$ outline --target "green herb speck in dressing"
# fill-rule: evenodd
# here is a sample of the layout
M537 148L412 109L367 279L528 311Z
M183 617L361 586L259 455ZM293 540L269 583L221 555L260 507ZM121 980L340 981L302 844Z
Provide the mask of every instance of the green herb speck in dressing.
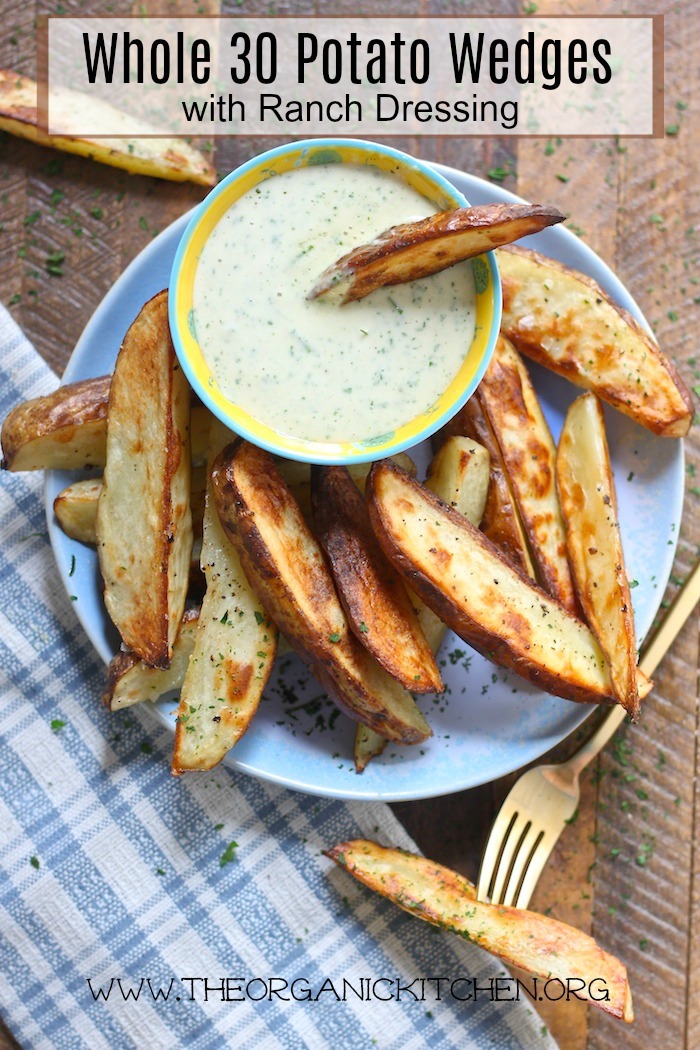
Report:
M379 289L362 300L343 306L305 297L320 273L346 251L369 240L391 226L427 217L436 210L433 204L398 178L369 167L329 164L297 169L269 179L243 196L221 218L203 248L195 276L194 301L197 335L203 354L223 393L255 418L281 432L301 439L322 442L364 441L392 431L431 408L456 375L472 343L475 325L475 289L471 263L461 263L425 279Z

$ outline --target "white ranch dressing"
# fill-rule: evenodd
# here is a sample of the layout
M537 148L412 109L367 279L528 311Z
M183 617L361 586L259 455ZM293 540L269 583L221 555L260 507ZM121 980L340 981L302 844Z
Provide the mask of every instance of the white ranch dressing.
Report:
M432 406L458 371L472 343L475 324L475 288L470 262L462 263L424 279L380 289L361 300L342 306L305 297L321 272L342 255L394 225L426 217L436 211L433 204L399 178L373 168L342 164L325 164L301 168L270 178L240 198L221 218L203 247L194 282L194 328L205 358L224 395L260 421L287 435L318 442L364 441L388 434Z

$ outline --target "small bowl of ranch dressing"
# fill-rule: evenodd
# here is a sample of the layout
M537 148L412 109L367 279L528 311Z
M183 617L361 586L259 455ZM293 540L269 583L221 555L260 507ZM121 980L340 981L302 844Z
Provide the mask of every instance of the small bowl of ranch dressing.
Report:
M319 275L340 256L391 227L469 204L461 193L428 166L390 147L355 140L328 139L292 143L257 156L226 177L197 208L180 243L171 274L169 300L170 324L178 358L195 392L217 417L235 432L273 453L311 463L349 463L378 459L407 448L428 437L457 412L476 389L490 360L500 326L501 288L493 252L418 280L377 289L365 298L342 306L306 296Z

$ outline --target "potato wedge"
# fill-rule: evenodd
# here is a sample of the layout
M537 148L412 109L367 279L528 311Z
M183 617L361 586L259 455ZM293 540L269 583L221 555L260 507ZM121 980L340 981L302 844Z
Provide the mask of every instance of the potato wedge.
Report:
M163 668L168 667L185 605L192 545L190 494L191 471L189 434L190 390L175 355L169 330L166 292L161 292L144 306L126 334L117 362L110 390L106 462L97 516L97 548L104 585L105 606L125 645L148 664Z
M565 217L555 209L538 205L516 204L490 204L441 212L424 219L390 228L369 243L355 248L334 263L322 273L306 298L312 299L323 295L341 305L364 297L381 286L399 284L428 276L461 261L481 254L562 221Z
M556 696L581 702L612 702L615 698L607 662L592 632L510 563L480 531L399 469L386 461L374 466L368 481L368 503L372 525L387 556L410 583L412 588L458 635L479 652Z
M99 497L102 490L102 477L75 481L62 490L54 500L54 513L63 532L70 537L85 544L96 545L97 512Z
M533 386L522 359L508 339L500 336L488 368L479 388L479 402L486 415L500 449L519 516L527 537L529 549L540 585L576 616L578 610L573 582L567 558L566 537L556 489L555 474L556 448Z
M425 484L432 492L478 527L483 513L489 486L489 453L476 442L464 437L454 436L448 439L431 461ZM361 774L371 759L382 753L387 743L386 738L359 723L356 732L354 747L354 759L356 771ZM446 630L446 624L409 588L408 593L425 636L434 654L438 652Z
M239 439L220 454L212 471L215 498L222 525L239 552L244 571L264 607L322 685L350 715L399 743L418 743L430 736L430 730L411 695L383 670L350 632L321 550L269 454Z
M416 917L457 934L487 950L506 962L543 981L553 980L586 1001L617 1018L630 1022L634 1019L631 992L625 966L615 957L601 949L591 937L556 919L526 910L478 902L474 885L462 875L423 857L361 839L341 843L326 851L326 855L362 883Z
M490 459L490 483L480 529L504 554L516 566L523 569L531 578L535 579L535 571L525 535L516 507L514 496L500 449L483 407L478 391L437 436L437 444L453 435L462 435L474 439L488 451Z
M335 466L313 466L311 470L311 492L315 533L328 558L336 588L350 628L358 640L377 660L381 666L407 689L418 693L441 692L444 686L432 652L423 632L402 580L387 560L372 531L363 497L347 469Z
M688 433L694 412L691 396L680 376L653 339L627 312L612 301L596 282L554 260L520 247L500 251L497 256L503 289L502 331L514 343L518 350L579 386L592 391L609 404L659 436L678 437Z
M3 468L12 471L27 471L41 469L81 469L104 465L106 444L106 422L111 376L103 376L63 385L51 394L23 402L11 410L3 422L2 435Z
M38 128L37 83L27 77L8 70L0 70L0 129L40 145L83 156L107 165L123 169L133 174L141 174L174 181L190 181L207 187L216 184L216 171L204 155L182 139L157 135L157 130L144 126L144 134L152 137L106 138L84 138L48 135ZM93 96L75 92L66 92L64 96L52 99L52 113L60 123L61 109L80 107L86 126L104 127L105 113L114 116L115 110L105 102Z
M95 545L98 501L102 490L102 477L74 481L61 491L54 501L54 512L61 528L70 537L86 544ZM201 538L206 487L206 467L200 464L193 467L190 498L193 535Z
M177 775L189 770L209 770L217 764L245 733L256 711L273 667L277 650L278 633L248 582L237 553L221 525L210 480L207 490L201 559L206 585L192 654L182 686L177 719L172 772ZM230 439L230 432L217 421L211 427L211 463Z
M578 398L570 407L561 433L556 462L556 478L566 529L567 546L579 598L587 620L608 660L613 687L619 701L634 720L639 716L636 640L633 610L617 515L617 504L601 405L595 395L588 393Z
M132 651L120 650L108 665L106 685L102 695L103 702L109 710L116 711L147 700L155 701L168 692L181 689L194 644L200 609L185 610L174 645L170 667L166 669L155 668L146 664Z

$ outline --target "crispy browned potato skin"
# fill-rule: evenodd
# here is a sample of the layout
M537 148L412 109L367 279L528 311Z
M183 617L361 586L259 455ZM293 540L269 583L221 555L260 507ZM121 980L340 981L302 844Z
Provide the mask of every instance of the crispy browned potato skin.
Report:
M364 499L346 468L335 466L311 468L311 493L315 531L328 558L338 594L353 633L387 671L407 689L418 693L441 692L444 687L434 656L422 631L402 579L386 558L371 528Z
M189 500L191 476L189 433L190 391L174 352L168 323L167 292L160 292L145 304L124 338L111 383L108 417L107 459L97 513L97 549L104 586L105 606L125 645L153 667L167 668L185 605L192 546L191 510Z
M64 385L48 395L23 402L11 410L3 422L2 435L3 468L12 471L40 469L64 469L87 468L104 463L106 439L106 422L111 376L103 376Z
M216 171L205 157L186 142L169 137L169 141L156 155L140 156L133 148L129 151L129 140L49 136L38 128L37 83L16 72L0 69L0 129L43 146L83 156L107 165L123 169L131 173L148 175L174 181L190 181L207 187L216 184Z
M526 204L490 204L441 212L422 220L393 227L381 234L370 243L356 248L341 258L323 273L309 294L308 299L329 293L342 304L362 298L381 286L403 283L433 274L462 260L476 256L562 221L565 217L555 209Z
M182 645L189 653L194 643L194 636L200 611L197 607L184 611L175 645L173 664L169 669L154 668L144 663L132 650L122 649L114 656L107 668L107 676L102 695L102 702L108 710L116 710L133 703L148 700L157 700L164 692L181 687L185 672L178 674L180 668L176 667L175 650ZM139 694L138 701L130 697L128 704L118 702L125 692L125 684L127 687L126 692L137 690Z
M418 743L430 736L430 729L409 694L379 666L350 632L321 549L269 454L240 439L222 451L213 466L212 479L217 509L224 530L238 551L245 574L266 611L321 684L353 719L359 720L398 743ZM261 532L274 536L274 552Z
M511 246L497 253L503 291L502 331L522 353L585 389L591 390L615 408L659 436L680 437L688 433L694 413L691 395L671 361L665 356L651 336L594 281L554 260L527 249Z
M479 401L498 443L520 519L527 536L529 549L541 586L576 616L579 611L567 557L565 530L555 484L556 448L533 386L522 359L508 339L501 336L498 340L491 360L479 388Z
M581 998L617 1018L630 1022L634 1019L631 993L625 966L618 959L602 949L591 937L556 919L523 909L499 906L478 901L474 884L456 872L426 858L401 850L384 847L375 842L360 839L342 842L324 853L366 886L395 903L410 914L474 942L510 964L538 977L563 981L578 978ZM609 999L590 997L589 987L593 980L604 982Z
M474 526L394 465L385 461L375 464L368 480L368 505L372 526L386 555L426 604L457 634L478 652L550 693L573 701L591 703L616 702L605 659L588 627L582 624L515 566ZM477 585L472 578L469 583L451 578L453 553L448 537L457 537L462 551L477 554L487 564ZM553 658L544 651L542 630L548 630L553 617L572 636ZM407 520L420 520L424 521L426 550L412 550L398 537ZM527 616L511 608L507 595L516 591L529 610ZM584 646L582 654L572 648L572 644ZM385 504L388 488L393 494L389 496L390 510Z
M517 510L500 448L487 418L477 390L473 396L457 414L437 435L437 441L441 442L454 435L470 437L486 448L490 456L490 480L486 504L480 527L483 533L501 550L508 559L534 579L535 571Z

